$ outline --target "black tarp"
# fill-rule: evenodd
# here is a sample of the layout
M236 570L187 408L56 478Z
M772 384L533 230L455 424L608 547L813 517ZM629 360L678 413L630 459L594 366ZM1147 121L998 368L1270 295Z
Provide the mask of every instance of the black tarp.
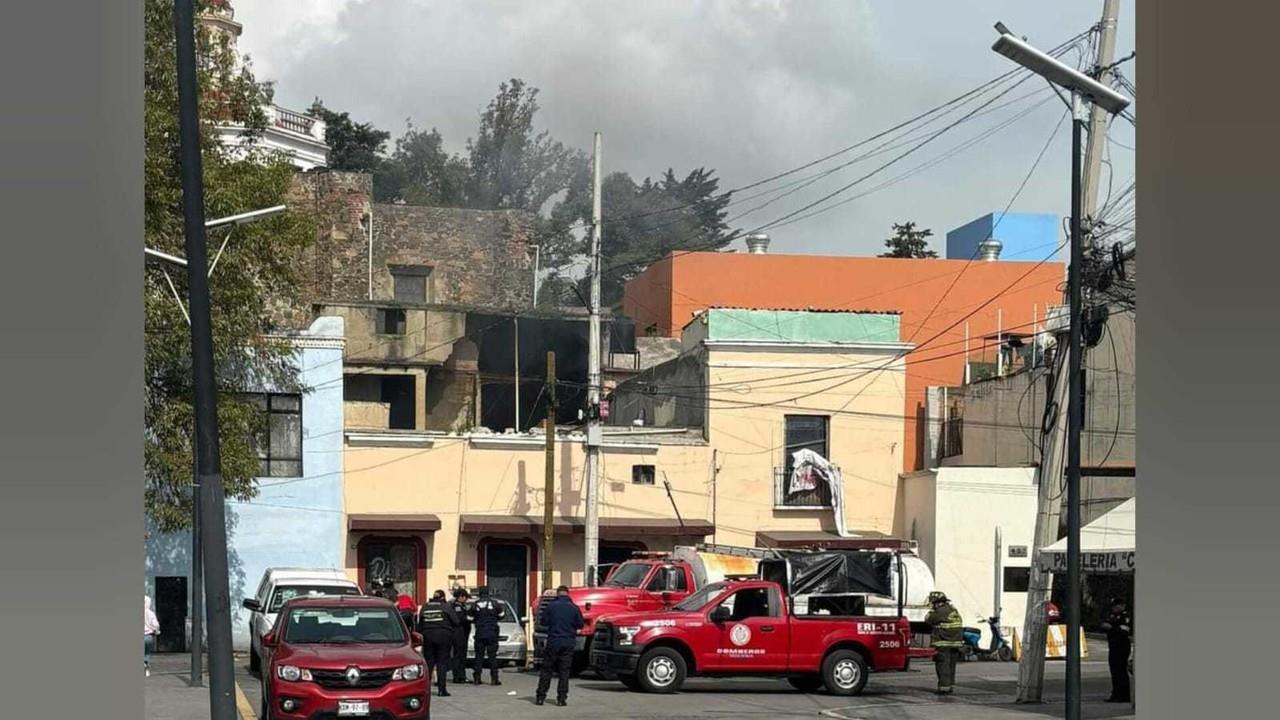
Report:
M867 593L889 597L893 595L892 574L895 558L893 553L860 551L829 551L817 552L795 551L779 551L783 558L779 560L761 561L761 578L781 583L790 595L857 593ZM786 581L786 567L790 566L790 583Z

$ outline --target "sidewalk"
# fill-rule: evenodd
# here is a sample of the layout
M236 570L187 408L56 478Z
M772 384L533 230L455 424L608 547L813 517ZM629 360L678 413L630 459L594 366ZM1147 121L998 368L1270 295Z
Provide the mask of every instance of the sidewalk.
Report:
M207 668L206 660L204 681L201 686L191 686L190 681L190 655L159 654L152 657L152 675L144 680L144 719L149 720L207 720L210 716L210 707ZM241 720L253 720L256 716L241 709L239 713ZM243 695L237 692L238 705L246 704Z

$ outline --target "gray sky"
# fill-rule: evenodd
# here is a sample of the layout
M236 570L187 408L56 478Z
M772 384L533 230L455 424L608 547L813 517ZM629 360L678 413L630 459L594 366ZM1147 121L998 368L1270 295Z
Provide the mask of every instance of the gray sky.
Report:
M479 113L506 78L519 77L541 89L538 125L566 144L589 150L593 131L603 132L605 171L625 170L638 179L674 167L679 174L701 165L716 169L723 189L747 184L841 149L944 102L1013 67L990 49L997 19L1046 50L1099 20L1103 0L1006 1L710 0L537 0L233 0L238 19L245 25L240 47L251 56L258 79L276 81L278 103L301 110L319 95L327 105L399 135L408 117L419 127L437 127L455 152L474 133ZM946 231L1007 204L1064 113L1056 98L970 149L895 185L804 221L771 230L774 252L865 254L878 252L892 222L910 220L933 229L941 253ZM1069 127L1065 122L1012 211L1065 214L1069 209ZM836 200L854 194L937 157L1048 96L1047 92L954 129ZM864 175L898 154L893 152L852 166L734 223L745 230L780 217ZM1134 2L1122 2L1116 57L1135 50ZM1129 183L1134 167L1132 151L1111 146L1115 190ZM1111 137L1134 147L1134 128L1117 119ZM1033 80L1003 98L1007 101L1046 86ZM731 215L763 202L767 197L730 208ZM1133 80L1136 61L1122 67Z

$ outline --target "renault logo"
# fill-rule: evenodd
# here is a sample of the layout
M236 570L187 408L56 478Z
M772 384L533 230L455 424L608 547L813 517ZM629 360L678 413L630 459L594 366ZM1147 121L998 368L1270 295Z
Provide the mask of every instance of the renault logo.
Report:
M346 670L345 677L350 686L354 686L358 684L360 677L360 670L356 667L351 667Z

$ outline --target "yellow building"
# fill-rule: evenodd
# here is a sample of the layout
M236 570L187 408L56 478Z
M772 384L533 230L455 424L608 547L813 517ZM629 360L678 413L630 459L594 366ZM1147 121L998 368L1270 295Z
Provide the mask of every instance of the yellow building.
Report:
M893 529L903 437L904 363L896 314L720 310L700 314L684 331L682 354L619 385L610 398L610 417L602 453L600 563L617 562L636 549L656 551L705 541L736 545L856 547L884 543ZM346 557L349 575L360 582L372 575L391 575L422 600L433 590L458 585L486 584L520 608L540 592L545 491L545 436L542 432L449 434L348 428L345 446ZM555 465L553 584L583 583L584 447L582 435L562 428L557 434ZM809 448L841 468L845 526L859 537L839 536L828 488L792 494L788 486L790 453Z

